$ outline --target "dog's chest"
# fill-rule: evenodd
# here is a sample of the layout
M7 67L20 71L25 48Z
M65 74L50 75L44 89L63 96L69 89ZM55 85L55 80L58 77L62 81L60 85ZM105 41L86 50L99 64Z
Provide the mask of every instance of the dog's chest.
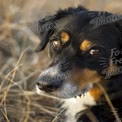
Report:
M62 106L65 110L66 108L66 110L65 114L66 118L65 122L77 122L77 118L78 119L76 115L77 115L80 111L82 116L82 111L88 108L87 106L92 106L96 104L95 100L93 98L89 93L89 92L84 95L86 96L84 96L73 98L68 99L64 100L64 104Z

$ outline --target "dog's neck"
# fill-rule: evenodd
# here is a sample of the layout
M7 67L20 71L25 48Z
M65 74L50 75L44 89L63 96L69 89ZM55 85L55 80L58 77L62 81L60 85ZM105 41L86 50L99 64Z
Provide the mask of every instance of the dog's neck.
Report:
M62 108L66 109L65 114L66 119L65 122L77 122L78 116L76 116L80 111L80 115L84 114L84 113L90 106L92 107L96 105L97 104L102 104L103 102L107 103L105 98L103 93L102 95L101 93L101 95L98 101L95 101L95 100L91 94L90 95L90 91L95 89L96 85L92 89L83 96L79 97L79 96L75 98L71 98L69 99L63 100L64 104L63 103ZM106 84L106 89L105 87L106 92L111 100L112 102L116 99L120 98L120 97L122 93L122 87L121 89L122 84L121 79L122 81L122 74L120 74L120 75L112 77L109 81L104 84L105 86ZM97 90L96 93L98 92Z
M111 99L116 99L116 98L121 96L122 92L122 74L119 74L119 75L112 77L108 83L106 84L107 86L107 93L110 95Z

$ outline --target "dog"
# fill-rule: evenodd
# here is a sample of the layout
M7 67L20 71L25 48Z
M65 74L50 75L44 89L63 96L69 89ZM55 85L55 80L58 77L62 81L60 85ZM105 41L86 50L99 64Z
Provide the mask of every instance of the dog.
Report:
M98 11L91 11L81 6L75 8L71 7L63 10L59 10L56 14L46 17L38 22L41 41L39 45L36 50L38 52L44 50L48 43L48 54L51 60L49 65L39 76L36 81L36 89L39 94L46 94L60 98L64 101L62 107L65 108L65 118L64 122L110 122L121 121L122 115L122 15L113 14L108 12Z

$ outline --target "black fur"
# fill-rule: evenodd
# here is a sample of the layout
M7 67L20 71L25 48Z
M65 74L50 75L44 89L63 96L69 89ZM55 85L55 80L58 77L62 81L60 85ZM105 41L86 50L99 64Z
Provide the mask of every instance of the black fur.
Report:
M59 60L63 59L63 57L67 57L67 59L70 63L70 65L64 68L62 68L62 72L64 72L67 70L71 69L73 63L77 68L87 68L92 70L96 70L99 74L104 76L106 74L100 74L101 72L104 68L100 66L98 61L99 57L103 57L106 58L107 65L109 65L110 51L114 48L118 49L120 51L122 48L122 15L120 20L108 23L106 23L95 28L93 24L91 24L92 20L97 18L98 17L103 16L107 17L114 14L106 12L90 11L80 6L81 7L73 8L69 8L64 10L60 10L54 15L47 17L46 17L42 20L39 21L40 33L41 38L41 42L39 46L36 50L37 51L42 51L46 46L49 41L50 45L50 54L53 61L52 65L50 65L50 67L56 64ZM122 71L121 73L114 76L112 76L108 79L109 83L106 83L107 91L115 108L118 113L119 116L122 120ZM102 100L104 97L101 100L101 101L98 106L95 106L91 108L91 110L95 115L99 122L114 122L115 118L110 108L105 100ZM91 40L92 40L92 42L97 44L96 48L100 48L103 52L99 56L91 57L88 53L82 54L81 53L79 47L81 42L86 39ZM59 39L59 33L64 30L69 33L69 34L71 38L70 43L71 41L72 47L69 42L65 45L63 46L61 50L54 49L52 45L52 40L55 39ZM88 122L90 121L84 114L83 117L82 115L78 121L79 122ZM122 63L121 62L117 64L117 66L122 67ZM117 57L119 61L119 59L122 58L122 54L121 54Z

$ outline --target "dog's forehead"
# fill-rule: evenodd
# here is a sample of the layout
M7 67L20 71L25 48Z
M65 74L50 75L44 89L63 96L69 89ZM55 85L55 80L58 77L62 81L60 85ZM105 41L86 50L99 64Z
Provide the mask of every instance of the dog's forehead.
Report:
M81 38L79 41L80 41L80 46L82 42L84 47L84 45L92 45L93 45L93 44L105 47L108 49L110 48L110 49L118 45L118 43L117 43L119 40L119 36L115 28L115 27L110 24L105 24L107 25L104 25L94 29L93 28L89 28L87 25L86 29L90 30L86 32L84 31L82 31L80 32ZM112 35L110 36L107 35Z
M57 30L65 29L68 30L76 32L75 33L79 31L77 30L81 30L84 26L89 24L90 17L88 16L84 16L85 12L84 14L74 14L66 16L65 16L59 20L57 21L59 22L55 21L57 22L55 28Z

